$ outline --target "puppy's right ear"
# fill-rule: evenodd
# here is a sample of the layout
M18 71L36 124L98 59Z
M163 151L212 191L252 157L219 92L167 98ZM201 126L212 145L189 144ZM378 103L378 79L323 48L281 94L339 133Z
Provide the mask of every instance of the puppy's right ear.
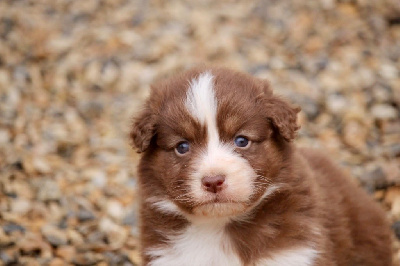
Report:
M134 120L132 128L130 135L132 142L132 146L137 149L138 152L143 152L147 149L150 144L151 140L156 133L156 124L157 120L156 116L147 105L144 110Z

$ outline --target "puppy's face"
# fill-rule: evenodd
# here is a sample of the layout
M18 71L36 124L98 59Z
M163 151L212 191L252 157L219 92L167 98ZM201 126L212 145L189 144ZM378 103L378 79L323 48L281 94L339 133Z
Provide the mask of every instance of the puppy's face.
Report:
M145 152L142 163L146 172L141 178L153 185L153 192L156 196L165 198L187 214L197 216L229 217L241 214L249 210L266 197L273 193L279 186L275 179L285 159L284 147L288 141L292 140L297 129L296 120L297 111L273 95L265 82L246 75L223 69L197 69L153 86L151 95L143 112L136 121L131 134L134 144L140 151Z

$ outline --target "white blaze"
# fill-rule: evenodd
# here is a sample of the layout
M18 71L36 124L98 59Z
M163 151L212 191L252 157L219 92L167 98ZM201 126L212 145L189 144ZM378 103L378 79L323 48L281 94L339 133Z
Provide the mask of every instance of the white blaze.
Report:
M186 106L190 113L203 125L207 125L207 129L209 145L212 144L212 146L218 146L219 140L219 136L218 132L216 119L217 113L217 102L214 91L213 86L213 75L209 72L201 73L197 79L193 79L190 83L190 87L187 94Z

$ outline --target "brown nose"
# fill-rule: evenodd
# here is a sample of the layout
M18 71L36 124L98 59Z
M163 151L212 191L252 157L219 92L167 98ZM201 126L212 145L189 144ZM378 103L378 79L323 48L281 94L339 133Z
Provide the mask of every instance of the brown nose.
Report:
M216 193L222 190L222 186L225 180L225 176L223 175L217 175L213 176L207 176L202 179L202 184L207 191L214 193Z

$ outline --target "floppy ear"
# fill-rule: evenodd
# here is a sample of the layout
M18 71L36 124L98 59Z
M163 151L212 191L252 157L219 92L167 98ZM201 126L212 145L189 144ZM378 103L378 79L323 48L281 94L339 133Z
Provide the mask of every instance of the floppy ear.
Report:
M301 109L300 107L293 107L288 103L284 100L274 95L269 83L267 80L259 79L260 84L262 92L260 96L261 101L263 102L267 118L271 120L272 124L279 134L283 139L289 142L295 138L297 130L301 127L297 125L297 113L299 113Z
M267 116L271 121L273 125L284 139L289 142L295 138L297 130L301 127L297 125L297 113L299 113L301 109L300 107L293 107L283 100L275 96L271 96L266 98L265 104Z
M146 107L134 120L132 128L130 135L132 142L132 146L138 150L138 152L143 152L147 149L150 144L152 138L156 133L156 116L147 105Z

